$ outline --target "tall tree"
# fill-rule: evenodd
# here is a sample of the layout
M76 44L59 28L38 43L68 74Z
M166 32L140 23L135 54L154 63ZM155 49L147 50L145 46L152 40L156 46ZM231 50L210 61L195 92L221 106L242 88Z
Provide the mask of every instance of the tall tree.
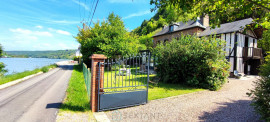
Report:
M268 51L270 54L270 30L268 30L264 32L261 40L258 41L258 47L259 47L263 49L265 56Z
M127 31L121 18L113 13L111 13L108 17L106 21L100 22L95 23L93 27L91 27L79 28L79 32L76 37L77 41L81 44L81 54L82 52L84 62L89 62L89 56L90 56L95 53L99 54L103 54L107 56L109 58L114 58L118 55L122 55L123 56L136 53L137 51L141 49L145 49L145 46L140 44L139 41L135 35Z
M213 28L214 26L219 25L224 22L229 22L234 21L238 19L250 17L252 17L256 23L266 26L269 25L270 13L270 4L269 0L151 0L150 3L151 4L156 6L151 10L160 9L162 9L168 7L170 7L177 11L180 14L191 13L197 15L192 18L194 19L197 17L202 16L209 15L210 19L210 24Z

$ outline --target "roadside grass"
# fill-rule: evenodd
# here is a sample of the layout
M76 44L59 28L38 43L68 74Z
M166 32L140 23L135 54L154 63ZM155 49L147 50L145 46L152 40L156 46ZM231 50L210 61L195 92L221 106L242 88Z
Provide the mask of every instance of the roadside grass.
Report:
M90 105L89 100L87 96L87 92L86 89L81 65L74 65L74 67L71 78L69 82L69 85L66 92L66 97L63 103L60 108L60 110L57 117L57 121L72 121L71 119L77 119L73 121L78 121L79 117L81 119L86 117L88 120L93 117L93 115L90 109ZM68 118L66 118L67 114L69 116L76 116L73 118L66 119Z
M8 75L0 77L0 85L10 82L15 80L20 79L27 76L38 73L39 72L45 72L49 70L50 68L54 68L58 66L56 64L52 64L52 65L41 67L43 68L37 68L31 71L26 71L18 73Z

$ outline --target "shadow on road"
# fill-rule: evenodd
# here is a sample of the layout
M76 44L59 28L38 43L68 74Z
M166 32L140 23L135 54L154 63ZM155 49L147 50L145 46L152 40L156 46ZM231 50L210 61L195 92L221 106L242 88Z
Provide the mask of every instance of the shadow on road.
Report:
M60 108L60 107L62 103L49 103L48 105L47 103L46 109L53 108Z
M62 70L73 70L73 65L59 65L58 67Z
M199 117L200 121L212 122L213 121L234 121L260 121L259 119L259 115L254 112L254 109L251 105L250 107L251 101L252 100L241 100L237 101L221 103L217 103L220 107L216 110L212 112L204 112L204 114L203 115Z

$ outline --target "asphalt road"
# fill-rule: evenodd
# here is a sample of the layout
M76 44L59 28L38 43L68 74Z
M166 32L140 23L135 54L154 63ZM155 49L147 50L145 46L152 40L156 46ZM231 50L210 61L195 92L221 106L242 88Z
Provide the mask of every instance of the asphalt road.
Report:
M65 92L68 85L69 80L71 76L73 65L68 65L62 64L60 67L32 78L10 87L0 90L0 122L11 122L15 121L22 122L50 122L55 121L57 115L58 109L65 96Z

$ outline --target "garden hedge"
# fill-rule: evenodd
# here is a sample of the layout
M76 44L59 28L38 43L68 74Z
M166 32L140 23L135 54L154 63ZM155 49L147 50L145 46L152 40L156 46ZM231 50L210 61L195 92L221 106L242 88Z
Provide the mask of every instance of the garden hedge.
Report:
M219 39L213 38L199 38L194 36L186 35L188 36L183 36L177 40L173 40L165 44L160 44L154 48L154 53L157 58L157 74L160 79L160 82L173 83L178 83L187 84L192 86L204 88L212 90L217 90L226 82L229 75L229 62L226 60L224 48L225 48L225 42Z

